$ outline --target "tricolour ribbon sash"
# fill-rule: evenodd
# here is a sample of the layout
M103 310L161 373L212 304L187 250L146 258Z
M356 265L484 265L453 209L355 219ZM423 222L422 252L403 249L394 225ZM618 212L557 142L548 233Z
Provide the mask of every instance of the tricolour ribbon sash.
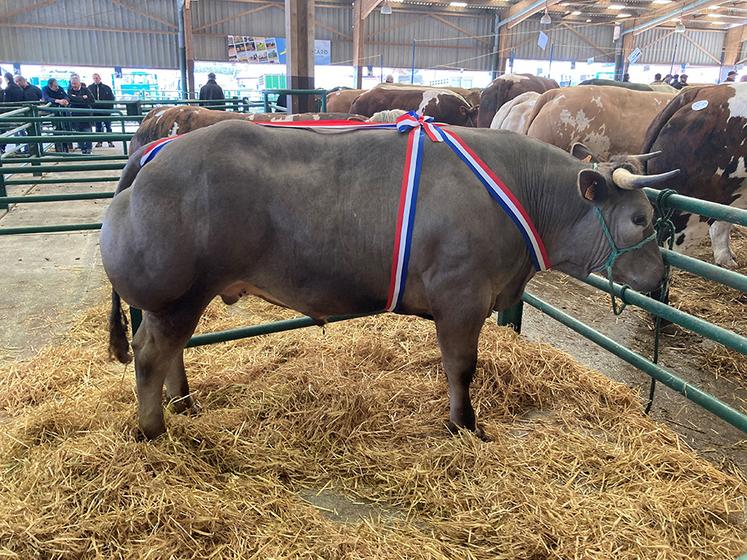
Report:
M153 159L161 150L165 146L180 136L178 135L166 137L154 141L148 144L142 154L140 160L140 166L142 167Z
M433 117L423 117L413 111L400 116L395 123L368 123L348 121L282 121L253 123L265 127L339 130L388 129L409 134L407 145L395 234L386 310L395 311L400 305L405 292L422 163L423 146L425 135L433 142L444 143L449 146L481 182L491 197L510 217L519 230L526 243L530 258L536 270L541 271L550 268L548 254L533 221L520 202L505 184L455 132L445 129L443 124L433 122ZM164 145L176 139L175 135L155 141L147 147L141 158L141 166L152 160Z

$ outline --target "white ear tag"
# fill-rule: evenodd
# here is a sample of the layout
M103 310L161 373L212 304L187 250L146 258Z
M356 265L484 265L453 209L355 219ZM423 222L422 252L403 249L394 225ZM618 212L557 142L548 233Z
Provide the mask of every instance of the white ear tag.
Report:
M701 100L694 102L691 107L693 111L699 111L707 107L709 103L708 100Z

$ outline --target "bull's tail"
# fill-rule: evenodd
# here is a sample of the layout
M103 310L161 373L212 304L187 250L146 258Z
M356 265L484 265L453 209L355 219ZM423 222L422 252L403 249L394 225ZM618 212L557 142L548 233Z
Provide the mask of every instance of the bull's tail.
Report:
M109 356L124 364L129 363L132 359L129 349L129 342L127 336L128 321L122 308L120 295L112 289L112 304L109 317Z

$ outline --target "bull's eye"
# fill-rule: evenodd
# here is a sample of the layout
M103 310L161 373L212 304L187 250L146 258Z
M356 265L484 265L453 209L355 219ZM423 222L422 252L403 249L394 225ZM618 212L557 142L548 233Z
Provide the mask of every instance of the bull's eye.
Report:
M642 226L646 225L646 219L645 215L637 215L632 218L632 220L633 224L637 226Z

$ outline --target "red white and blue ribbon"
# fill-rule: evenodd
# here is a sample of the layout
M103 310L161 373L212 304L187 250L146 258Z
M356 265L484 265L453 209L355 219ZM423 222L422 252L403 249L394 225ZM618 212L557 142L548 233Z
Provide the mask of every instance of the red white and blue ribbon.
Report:
M532 262L536 270L543 271L550 268L550 262L546 249L538 232L532 220L520 202L505 184L458 135L448 130L442 130L445 141L481 182L489 194L509 216L518 228L524 239Z
M165 146L179 137L179 135L174 135L156 140L148 144L142 154L140 160L140 166L142 167L153 159L161 150Z

